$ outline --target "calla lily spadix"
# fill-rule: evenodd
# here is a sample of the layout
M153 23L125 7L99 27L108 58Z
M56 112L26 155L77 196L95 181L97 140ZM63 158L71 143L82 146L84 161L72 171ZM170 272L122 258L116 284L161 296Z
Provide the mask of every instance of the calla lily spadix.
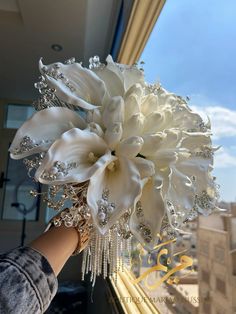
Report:
M38 64L42 76L39 82L35 84L41 95L38 101L34 103L37 112L19 128L10 149L12 159L29 158L25 162L31 170L35 168L35 179L40 182L49 186L50 204L55 210L60 210L68 199L72 200L71 215L90 217L93 231L90 243L84 253L84 266L92 258L97 260L92 268L93 282L97 274L107 275L105 263L110 263L111 272L116 270L116 260L124 247L129 248L128 243L133 235L147 250L151 251L158 242L157 233L171 238L181 232L186 222L195 218L199 213L208 214L216 208L217 192L215 181L212 175L214 150L211 141L210 121L204 122L201 117L188 106L187 100L165 90L158 84L147 84L144 79L144 73L136 65L130 66L118 64L109 55L104 65L97 56L90 59L89 69L84 67L72 58L63 63L59 62L44 66L42 58ZM59 202L53 199L56 192L63 188L63 199ZM95 257L100 249L100 255Z

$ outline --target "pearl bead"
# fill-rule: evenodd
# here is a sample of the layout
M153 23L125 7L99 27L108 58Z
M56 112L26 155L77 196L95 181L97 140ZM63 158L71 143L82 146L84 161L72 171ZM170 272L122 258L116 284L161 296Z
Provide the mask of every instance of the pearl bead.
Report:
M57 174L57 178L62 178L64 176L63 172L58 172Z
M58 171L59 170L55 167L52 167L50 171L51 174L56 174Z
M99 219L103 221L105 220L106 216L107 215L103 212L100 212L98 215Z

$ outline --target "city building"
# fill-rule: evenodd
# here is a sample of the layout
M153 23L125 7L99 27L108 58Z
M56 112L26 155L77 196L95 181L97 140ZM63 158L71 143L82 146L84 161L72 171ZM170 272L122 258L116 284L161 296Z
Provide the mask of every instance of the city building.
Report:
M198 235L197 237L198 241L197 245L198 249L198 271L199 293L200 302L199 303L199 314L207 314L211 313L218 314L231 314L236 313L236 229L236 209L235 204L231 204L229 213L215 214L208 217L199 217Z

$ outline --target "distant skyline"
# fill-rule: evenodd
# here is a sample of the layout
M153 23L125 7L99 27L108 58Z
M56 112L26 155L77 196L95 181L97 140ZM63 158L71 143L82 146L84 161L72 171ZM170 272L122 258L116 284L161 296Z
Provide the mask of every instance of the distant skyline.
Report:
M164 88L179 95L190 97L190 105L204 117L209 116L212 122L213 142L215 146L221 146L215 156L214 173L220 186L221 199L227 201L236 201L236 73L236 64L235 60L236 52L236 4L235 0L220 1L210 0L206 1L202 0L197 1L191 0L167 0L140 59L146 62L144 66L146 81L153 83L159 81Z

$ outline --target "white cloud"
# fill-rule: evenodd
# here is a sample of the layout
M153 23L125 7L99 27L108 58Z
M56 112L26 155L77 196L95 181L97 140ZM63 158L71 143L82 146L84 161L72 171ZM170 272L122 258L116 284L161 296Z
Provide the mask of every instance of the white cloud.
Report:
M215 152L214 165L215 168L221 168L236 167L236 157L230 153L230 150L221 147L218 151Z

